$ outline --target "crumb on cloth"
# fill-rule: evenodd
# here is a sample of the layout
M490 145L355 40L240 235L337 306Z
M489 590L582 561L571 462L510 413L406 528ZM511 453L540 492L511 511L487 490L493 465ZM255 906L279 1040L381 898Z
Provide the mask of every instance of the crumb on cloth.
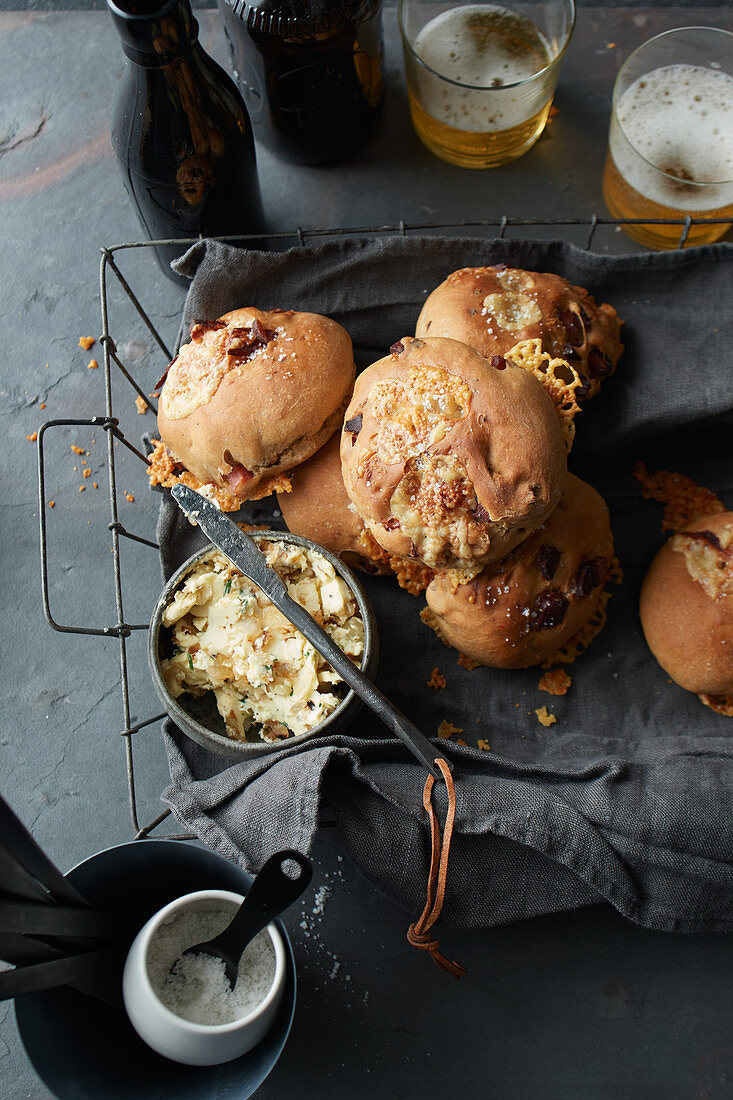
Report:
M557 668L546 672L541 678L538 685L540 690L554 696L564 696L568 691L572 683L572 679L568 673L562 668Z
M445 689L447 685L446 677L440 672L437 666L432 670L430 678L426 681L426 686L435 690Z
M489 742L484 739L478 739L476 745L477 743L477 748L483 751L490 751L491 749Z
M438 726L437 735L442 739L448 739L455 735L463 732L463 728L455 726L449 720L443 719Z
M544 705L534 711L541 725L548 727L556 723L557 719L555 715L548 712L547 707Z

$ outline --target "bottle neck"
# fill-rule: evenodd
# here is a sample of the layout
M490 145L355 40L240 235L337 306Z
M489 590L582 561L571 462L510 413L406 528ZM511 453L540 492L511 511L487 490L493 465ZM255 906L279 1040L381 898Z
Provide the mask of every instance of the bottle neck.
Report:
M198 24L192 13L189 0L106 0L115 26L121 38L123 51L133 63L149 68L156 68L168 65L189 53L197 42Z

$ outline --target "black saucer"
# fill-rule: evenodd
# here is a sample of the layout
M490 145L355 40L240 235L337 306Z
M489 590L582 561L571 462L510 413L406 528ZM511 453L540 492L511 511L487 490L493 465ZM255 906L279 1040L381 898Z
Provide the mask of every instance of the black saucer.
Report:
M43 1083L60 1100L211 1100L225 1095L233 1100L251 1096L271 1072L283 1049L290 1030L296 1003L296 978L292 945L282 922L275 921L285 941L288 971L284 999L274 1025L257 1047L235 1061L212 1067L184 1066L161 1057L145 1045L132 1028L124 1010L67 988L24 996L15 1001L16 1021L27 1055ZM199 889L216 888L245 893L252 879L222 857L184 841L147 840L127 843L97 854L72 869L66 877L91 901L130 916L130 941L149 917L174 898ZM114 990L120 989L121 969L109 979Z

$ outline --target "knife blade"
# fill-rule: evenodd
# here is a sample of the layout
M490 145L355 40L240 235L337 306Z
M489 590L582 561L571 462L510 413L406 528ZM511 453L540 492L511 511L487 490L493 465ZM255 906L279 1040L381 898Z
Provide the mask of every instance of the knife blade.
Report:
M284 583L275 570L268 566L265 558L252 539L212 502L187 486L177 484L170 491L180 508L206 535L242 573L255 583L365 703L410 750L436 779L443 778L433 762L440 757L452 769L452 765L428 739L361 671L302 606L290 597Z

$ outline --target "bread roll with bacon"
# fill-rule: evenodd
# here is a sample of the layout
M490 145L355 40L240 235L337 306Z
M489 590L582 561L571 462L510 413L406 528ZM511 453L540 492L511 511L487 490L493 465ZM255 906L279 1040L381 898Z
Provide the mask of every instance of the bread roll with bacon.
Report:
M193 324L190 342L184 345L169 369L159 400L158 429L167 454L201 485L220 491L219 501L236 508L241 501L260 498L278 488L287 489L285 473L315 453L340 425L352 389L355 371L350 335L337 323L321 315L284 310L264 311L251 307L231 311L215 321ZM169 471L171 484L175 481L176 470Z

